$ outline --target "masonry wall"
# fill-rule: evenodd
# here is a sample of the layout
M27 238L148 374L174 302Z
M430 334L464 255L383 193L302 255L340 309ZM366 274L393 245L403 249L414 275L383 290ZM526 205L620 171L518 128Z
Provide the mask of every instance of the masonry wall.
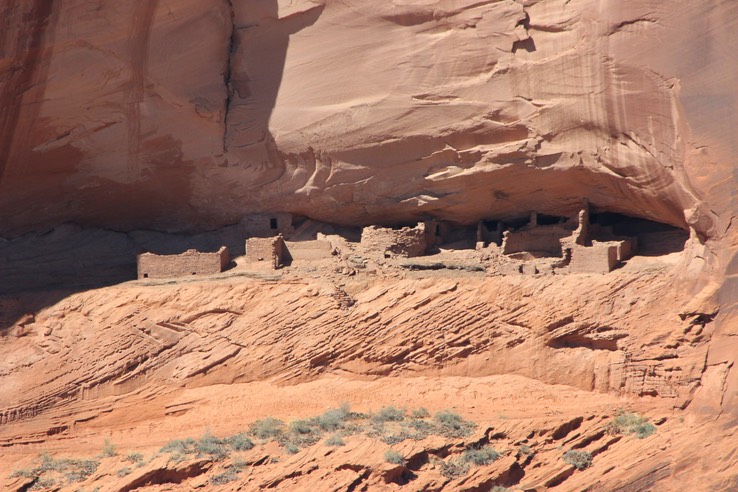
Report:
M401 229L382 228L373 226L365 227L362 232L360 245L362 250L368 253L379 253L388 256L397 256L412 257L421 256L425 254L427 248L425 227L422 223L414 228L405 227Z
M329 258L332 256L332 248L330 242L323 240L312 240L310 241L285 241L286 257L292 260L303 261L312 261Z
M149 278L167 278L197 275L209 275L222 272L230 262L228 251L226 247L221 247L218 252L205 253L192 249L177 255L159 255L151 253L144 253L137 256L138 279Z
M251 238L247 239L245 245L246 255L246 261L253 267L261 267L267 269L276 269L283 265L285 246L282 236L262 238Z
M573 273L607 273L613 270L619 264L618 257L618 248L619 244L616 242L598 242L594 241L592 246L585 246L575 245L572 249L571 254L570 271Z
M288 235L295 231L292 226L292 215L288 213L273 213L271 214L253 214L243 217L240 223L242 233L248 237L272 237L279 234Z
M544 252L556 256L561 256L562 253L561 240L571 235L572 231L564 227L556 225L550 226L538 226L518 231L508 231L503 234L502 248L503 254L511 254L521 252Z

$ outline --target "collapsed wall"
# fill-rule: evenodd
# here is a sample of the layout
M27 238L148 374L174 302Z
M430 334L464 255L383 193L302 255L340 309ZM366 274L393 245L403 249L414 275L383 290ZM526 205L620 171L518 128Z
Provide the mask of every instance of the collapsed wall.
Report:
M137 262L138 278L167 278L197 275L209 275L222 272L227 266L230 260L227 247L222 247L216 252L202 252L192 249L178 255L160 255L148 252L137 255Z

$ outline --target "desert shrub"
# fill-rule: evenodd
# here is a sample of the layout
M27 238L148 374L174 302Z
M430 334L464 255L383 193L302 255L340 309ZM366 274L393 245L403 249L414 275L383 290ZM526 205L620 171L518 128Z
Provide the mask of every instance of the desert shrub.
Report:
M209 433L207 433L202 436L200 440L195 443L194 450L198 456L208 455L215 460L221 460L228 456L227 442L223 439L220 439Z
M445 411L439 412L435 415L435 420L438 426L438 432L445 437L454 438L464 437L470 434L476 426L473 422L467 421L457 414L446 409Z
M424 420L414 419L407 422L407 428L413 430L410 432L408 432L408 438L415 440L421 440L436 432L436 427L431 423Z
M39 478L32 487L31 490L40 490L49 489L55 486L57 481L52 478L45 479Z
M310 420L311 425L315 425L325 432L332 432L338 430L344 427L346 420L352 416L349 405L344 403L340 408L328 410L321 415Z
M426 408L422 407L421 408L415 409L412 411L410 417L414 419L421 419L430 417L430 414Z
M384 457L386 462L397 465L405 465L405 460L402 454L393 450L390 450L385 453Z
M383 443L391 445L397 444L404 441L409 438L410 438L410 434L405 430L403 430L398 433L394 434L384 435L380 438Z
M510 489L506 487L502 486L495 486L489 491L492 492L509 492Z
M121 469L117 472L117 476L120 477L124 477L132 473L132 471L131 469L126 467Z
M244 433L241 433L233 435L226 440L227 444L231 446L234 450L239 451L246 451L252 449L254 445L253 441Z
M283 433L284 424L281 420L271 417L267 417L267 418L256 421L249 426L249 434L259 439L267 440L280 437Z
M296 444L289 442L284 445L284 447L285 451L289 454L294 454L299 453L300 449Z
M466 449L463 454L463 460L470 463L480 466L487 465L499 459L500 455L496 450L489 446L482 446L484 447Z
M306 420L298 420L290 423L289 429L291 433L302 434L308 434L312 433L314 429L310 422Z
M104 457L112 457L117 455L117 446L108 439L106 438L104 441L103 450L102 448L102 453Z
M398 409L392 406L388 406L381 409L375 414L372 417L372 421L377 422L394 422L403 421L405 417L405 409Z
M41 477L45 472L55 472L64 473L69 482L76 482L83 481L96 472L99 465L99 461L89 460L63 459L56 459L47 453L40 454L41 463L35 468L28 470L19 470L12 475L17 476L22 476L28 478L37 478L35 486L42 482Z
M529 456L534 454L533 450L530 446L526 445L520 445L518 449L518 454L521 456Z
M142 454L140 453L129 453L124 457L124 461L130 462L133 463L138 463L142 462L144 458Z
M161 452L166 452L180 455L193 454L195 451L196 440L192 438L188 438L180 440L173 440L160 449Z
M238 479L239 470L233 468L229 468L229 469L220 474L213 476L210 480L211 485L223 485L234 481Z
M335 434L326 439L325 444L329 446L339 447L345 445L345 443L339 434Z
M571 450L566 452L563 456L564 461L569 464L580 470L586 469L591 465L592 461L592 456L590 452L584 451Z
M446 462L441 462L441 474L447 478L453 479L461 477L466 475L469 471L470 466L468 462L464 459L456 458L458 459L453 459Z
M611 434L634 434L641 439L649 436L656 432L656 427L648 421L646 417L631 413L621 412L606 426L607 432Z
M35 478L38 474L37 469L34 468L30 469L25 469L15 470L10 476L10 478Z

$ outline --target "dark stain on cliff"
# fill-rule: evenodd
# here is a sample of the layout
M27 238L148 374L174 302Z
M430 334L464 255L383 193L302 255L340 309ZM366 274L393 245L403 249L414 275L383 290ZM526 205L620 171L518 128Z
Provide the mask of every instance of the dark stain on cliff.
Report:
M54 21L58 2L53 0L35 0L31 2L23 0L6 0L5 6L0 12L0 59L12 59L5 72L0 73L0 145L0 185L13 154L13 145L17 134L22 135L18 130L21 111L26 95L30 89L44 81L50 57L45 56L47 38L53 36Z
M129 95L127 121L128 157L128 174L135 181L140 171L139 166L141 155L141 106L144 102L147 74L149 39L154 18L159 0L139 0L135 3L132 18L130 34L130 65L131 87Z

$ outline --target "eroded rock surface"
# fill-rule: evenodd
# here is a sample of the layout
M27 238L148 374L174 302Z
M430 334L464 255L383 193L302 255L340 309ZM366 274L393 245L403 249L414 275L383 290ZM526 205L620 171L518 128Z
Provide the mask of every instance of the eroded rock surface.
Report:
M565 216L575 211L584 196L596 207L695 229L704 236L720 236L728 224L722 213L734 209L730 193L735 152L733 140L736 73L724 59L737 48L732 26L738 9L733 2L546 0L476 2L431 0L382 2L314 0L57 1L47 2L7 2L2 9L4 39L0 53L0 96L4 110L0 126L0 231L13 232L69 220L119 228L197 229L237 222L245 212L283 210L334 222L361 224L402 221L430 215L469 223L485 217L514 217L533 209Z

